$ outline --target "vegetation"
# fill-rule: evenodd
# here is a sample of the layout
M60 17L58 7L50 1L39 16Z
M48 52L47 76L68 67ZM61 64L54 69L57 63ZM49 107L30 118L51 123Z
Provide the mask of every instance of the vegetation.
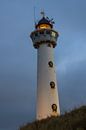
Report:
M75 109L70 112L65 113L65 114L58 117L52 117L38 121L36 121L32 123L30 123L20 128L20 130L86 130L86 106L83 106L77 109Z

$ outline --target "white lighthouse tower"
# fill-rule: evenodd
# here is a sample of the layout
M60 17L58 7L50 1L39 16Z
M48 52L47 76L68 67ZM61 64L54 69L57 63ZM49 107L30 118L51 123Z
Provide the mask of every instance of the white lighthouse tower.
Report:
M56 32L53 28L53 24L54 22L47 17L45 17L44 12L42 18L35 26L35 29L31 34L30 36L32 40L34 48L38 49L37 50L37 109L36 116L37 120L39 120L52 116L56 116L60 115L59 101L57 85L56 74L54 60L54 48L56 47L57 43L56 43L58 36L58 32Z

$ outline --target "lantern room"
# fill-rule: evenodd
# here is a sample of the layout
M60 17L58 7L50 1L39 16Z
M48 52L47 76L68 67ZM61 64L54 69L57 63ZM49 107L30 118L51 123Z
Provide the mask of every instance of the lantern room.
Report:
M41 44L45 44L49 47L52 46L53 48L58 44L56 42L59 35L58 32L57 32L53 29L53 25L54 23L53 18L51 19L50 20L47 16L46 18L44 12L42 12L42 16L43 15L41 19L35 24L35 31L32 32L30 36L33 42L33 46L37 49L39 48Z
M51 22L48 18L43 17L36 25L35 28L38 29L52 29L53 28L53 24Z

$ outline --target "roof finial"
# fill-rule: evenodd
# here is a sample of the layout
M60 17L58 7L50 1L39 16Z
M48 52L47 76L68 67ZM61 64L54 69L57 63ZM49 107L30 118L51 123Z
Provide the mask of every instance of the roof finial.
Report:
M43 16L41 17L45 17L45 13L46 12L42 11L39 13Z

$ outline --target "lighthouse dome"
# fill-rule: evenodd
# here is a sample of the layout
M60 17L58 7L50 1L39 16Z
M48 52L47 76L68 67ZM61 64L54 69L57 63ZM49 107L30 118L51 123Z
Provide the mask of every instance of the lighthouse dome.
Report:
M50 21L50 20L44 17L40 20L39 21L38 23L37 23L35 27L37 28L35 29L39 28L44 27L48 28L46 27L50 28L53 28L53 26ZM41 25L45 25L46 26L41 26Z

